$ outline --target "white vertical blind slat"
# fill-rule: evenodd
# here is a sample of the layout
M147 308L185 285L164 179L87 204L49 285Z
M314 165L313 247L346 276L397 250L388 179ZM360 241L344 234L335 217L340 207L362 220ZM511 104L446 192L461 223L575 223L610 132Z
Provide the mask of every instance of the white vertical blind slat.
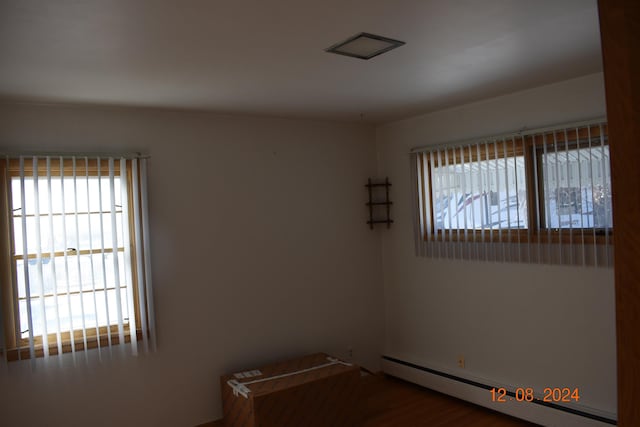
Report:
M40 314L42 321L42 345L44 357L46 360L49 356L48 325L45 306L44 287L43 256L42 252L41 231L40 204L39 177L38 164L38 158L34 156L33 161L34 202L35 237L36 263L36 270L40 292L39 297Z
M79 249L80 251L80 236L79 219L78 194L77 159L73 157L72 162L73 196L74 196L73 205L73 212L76 238L75 243L76 272L78 277L80 289L82 290L82 270ZM85 310L84 299L81 295L79 299L81 314L81 322L82 332L83 348L87 350L87 332ZM85 362L87 359L87 354L85 350ZM89 219L89 225L90 223L90 217Z
M135 308L133 283L133 277L132 273L133 269L131 245L126 243L131 241L127 219L130 217L130 209L128 195L128 179L129 173L126 159L120 159L120 189L122 208L122 227L124 251L125 273L125 277L127 292L126 291L128 312L129 332L130 342L132 354L138 355L137 342L137 330L138 324L135 314Z
M443 171L442 188L443 203L446 199L446 204L443 208L444 212L442 216L442 237L444 240L444 254L447 259L451 258L455 259L455 252L450 255L451 247L450 243L451 241L451 218L449 214L451 211L451 179L449 175L449 155L445 149L444 155L442 156L444 163L439 169Z
M414 228L420 229L420 233L414 233L414 250L417 255L425 256L422 251L424 245L421 242L421 237L424 238L424 224L426 219L422 215L424 203L422 199L422 179L417 178L424 176L421 166L422 153L412 153L409 157L411 181L415 189L412 193L412 201L414 202L414 206L419 206L421 209L413 210L413 216Z
M63 246L64 276L64 280L67 297L67 314L69 319L70 331L75 331L73 316L70 285L69 264L69 258L68 254L69 250L67 238L67 216L66 197L64 177L64 161L62 157L58 157L58 161L60 171L59 172L61 195L61 203ZM75 339L70 339L70 346L74 364L76 363L76 356Z
M142 255L136 257L136 269L138 290L139 306L141 320L143 346L145 351L149 351L149 333L145 319L147 319L146 302L146 295L144 289L144 263L140 256L144 256L143 249L144 245L142 239L140 201L140 194L138 189L140 188L139 175L140 170L137 158L132 160L132 179L133 183L132 190L134 229L134 240L136 247L136 253Z
M476 187L474 178L473 165L473 153L471 144L468 144L467 148L469 155L469 177L471 200L471 217L473 240L472 249L472 253L470 253L470 258L478 259L478 247L476 225L476 218L475 214L476 208L476 204L477 196Z
M459 176L455 173L451 173L450 178L449 188L453 190L453 196L451 201L453 202L453 210L449 210L449 218L453 228L453 216L455 216L455 223L456 243L452 245L455 260L458 255L458 250L461 249L462 245L458 243L460 240L460 227L458 211L458 207L459 201L457 179ZM458 164L457 161L456 151L454 148L452 151L451 166L448 171L456 172ZM451 238L453 239L453 229Z
M593 240L593 244L592 248L593 252L593 261L595 265L599 265L598 260L598 248L596 239L595 210L595 204L594 204L596 196L595 192L594 179L594 169L593 152L591 132L589 127L588 133L589 163L589 167L591 182L591 227Z
M468 259L469 255L471 251L471 243L469 237L468 229L467 214L468 200L473 200L473 194L467 195L467 181L468 175L465 162L465 156L464 147L460 146L460 154L462 173L462 184L461 189L463 200L462 210L463 218L463 232L465 245L464 249L466 249L463 253L462 259Z
M115 166L113 157L108 159L109 183L109 199L110 211L111 229L113 268L116 305L117 326L118 330L119 344L125 343L123 314L122 307L122 302L121 287L122 283L120 275L119 260L118 230L115 198L116 194L115 181ZM122 345L120 347L124 352L124 346Z
M477 259L481 259L480 250L481 246L483 250L482 252L485 256L488 252L485 236L485 219L483 219L487 208L486 203L486 195L484 183L484 174L483 165L486 163L482 161L480 146L480 142L475 145L478 162L478 178L477 182L479 199L480 209L479 216L480 214L480 231L481 241L477 247Z
M436 176L436 171L432 168L432 173L433 183L438 183L438 189L436 192L435 200L437 200L440 208L440 214L441 228L435 230L436 234L436 238L439 242L439 258L448 258L446 251L445 238L444 215L444 193L443 189L444 173L441 173ZM438 149L437 153L437 164L439 170L443 170L442 165L442 158L441 153Z
M150 338L151 350L156 351L155 319L155 312L153 304L153 296L151 272L150 255L149 228L148 205L147 163L147 159L141 159L141 168L140 172L141 190L142 220L143 254L145 277L145 282L146 300L148 305L148 309L150 330Z
M454 171L455 169L455 149L450 157L448 154L450 150L446 150L445 162L448 162L447 170L448 174L447 185L448 192L449 192L447 216L449 225L448 237L449 241L449 249L451 252L453 259L457 259L458 251L458 246L456 243L455 235L458 228L455 223L455 219L454 218L458 200L456 187L454 187L456 178Z
M97 339L98 356L101 360L102 356L102 346L100 338L98 311L98 301L97 296L95 267L93 254L89 256L90 262L91 279L92 291L92 295L94 307L95 319L95 332ZM91 219L91 209L92 205L91 201L90 188L89 161L88 157L84 157L85 165L86 195L87 207L87 211L89 234L89 247L93 250L93 229ZM99 172L100 166L99 158L97 159L98 167ZM101 175L98 172L98 178ZM100 213L101 211L101 207L99 207Z
M547 255L545 259L546 262L551 263L553 258L552 254L551 231L551 226L550 193L550 188L549 179L543 180L544 188L544 195L543 202L545 210L545 224L542 224L546 227L547 233L546 249ZM546 134L542 134L543 156L543 174L548 177L550 177L552 171L547 153L547 139Z
M538 162L538 152L534 143L531 146L532 153L531 154L533 162L534 186L535 206L536 210L535 212L536 230L540 230L541 226L540 193L538 174L539 167ZM537 256L536 260L538 264L543 262L542 256L541 237L539 231L536 235ZM529 241L531 242L531 223L528 232Z
M566 174L567 179L566 188L569 193L572 189L572 186L570 168L569 147L568 140L568 134L566 129L564 130L565 146ZM569 235L568 254L569 258L568 262L570 265L573 264L573 217L572 219L573 214L571 213L569 221ZM573 212L573 208L571 206L569 212ZM574 200L570 200L571 205ZM570 192L569 194L573 196Z
M504 245L505 247L504 261L511 260L512 253L511 252L511 232L512 224L511 219L509 179L509 162L510 158L507 151L507 142L505 138L502 141L503 148L504 162L505 191L506 196L506 200L505 207L506 205L507 225L507 243Z
M493 174L495 179L498 211L498 245L500 248L501 257L504 262L505 251L504 244L502 237L502 211L501 207L500 186L499 165L499 161L497 141L495 140L493 141L494 155L495 156L494 163L495 169ZM496 254L494 261L498 262L498 255Z
M515 136L512 140L512 147L514 155L513 160L514 167L515 185L515 197L516 205L517 243L518 262L522 262L521 245L521 235L520 231L521 227L520 222L521 222L520 215L520 207L521 203L518 182L518 163L516 155L515 157L516 149L516 139ZM524 146L524 140L521 141L523 148ZM527 228L530 229L530 224L527 224Z
M103 193L102 173L101 172L102 166L100 157L97 158L98 182L99 211L100 213L99 217L100 229L100 247L105 249L105 241L104 218ZM106 308L106 324L111 326L110 306L108 298L107 283L108 283L107 276L107 264L105 251L101 251L101 258L102 289L104 298L104 305ZM113 344L109 326L107 326L107 337L108 347L111 354ZM115 252L113 256L118 255Z
M428 182L426 179L420 179L420 192L419 196L423 203L419 206L424 206L424 209L419 209L419 213L421 218L421 224L423 225L420 229L420 235L423 251L428 256L434 256L434 243L432 237L432 204L429 197ZM425 177L428 175L429 167L430 155L426 153L419 153L420 161L421 177ZM426 234L426 243L424 240Z
M53 215L53 194L51 174L51 157L47 156L46 161L47 198L47 202L50 237L50 258L49 262L51 265L51 279L53 282L53 288L56 330L55 330L57 350L59 355L62 351L62 342L59 305L58 296L58 288L55 258L55 241Z
M421 181L423 181L424 191L422 197L428 201L427 209L424 212L427 218L425 218L425 226L428 239L429 256L439 258L439 244L434 234L435 230L435 209L436 199L431 196L434 192L434 184L431 173L434 169L434 152L429 152L427 153L423 153L423 169L425 173L424 177L428 177L429 181L427 185L426 179Z
M429 235L431 244L432 255L438 259L441 259L441 245L438 238L438 231L435 226L436 222L436 208L439 198L439 187L437 187L437 182L435 176L435 166L436 152L430 151L428 155L429 168L426 169L431 172L430 173L429 177L432 195L430 209L426 211L428 216L430 217L429 222L427 222L427 228ZM430 194L425 194L424 197L428 198ZM432 232L436 235L431 234Z
M492 195L495 189L494 183L495 179L495 166L494 161L490 158L493 154L493 147L491 147L489 141L486 146L487 154L487 179L486 183L487 187L487 199L489 208L488 215L488 223L490 239L491 244L490 261L494 262L498 261L500 240L498 237L499 235L499 227L495 227L494 221L493 204Z
M19 162L19 169L21 201L21 221L23 248L23 256L24 254L23 264L25 288L27 319L29 349L30 357L33 363L35 363L35 351L33 327L33 316L31 304L31 282L28 267L28 259L27 257L29 252L28 243L26 207L25 171L24 157L20 157ZM21 352L18 350L18 358L21 359ZM19 333L18 338L21 338L22 331L18 331Z
M430 204L428 198L424 198L427 194L427 189L424 187L428 184L425 179L418 179L418 197L422 208L417 211L420 230L418 237L419 239L417 243L420 249L420 252L428 256L432 256L431 225L430 216L425 213L430 211ZM422 152L415 156L416 166L419 170L419 176L424 177L426 173L425 166L427 159L427 155Z
M584 185L582 178L582 152L580 148L581 144L577 145L576 150L578 157L578 186L580 189L580 248L579 252L583 267L587 265L586 250L585 246L584 231L585 231L584 218L585 213L584 211L584 207L587 202L586 191L583 191ZM580 134L578 127L575 130L578 139ZM589 127L586 127L587 131L589 130Z
M491 177L490 164L489 145L486 141L482 143L484 160L481 167L482 177L482 187L484 207L483 210L484 217L483 224L483 237L485 241L485 261L489 262L495 260L495 247L493 243L494 239L493 234L491 207Z
M586 201L586 197L584 197L583 191L582 168L582 153L580 148L580 144L577 144L576 151L577 155L578 187L580 194L579 203L580 201L580 240L579 255L581 259L581 265L584 266L586 265L585 251L585 239L584 210L584 205ZM576 137L579 138L579 129L575 128Z
M420 253L424 257L430 256L428 249L428 242L426 239L426 222L427 218L423 215L423 208L413 212L412 219L420 229L420 233L414 233L415 238L414 243L416 253ZM423 191L424 181L420 179L416 178L425 176L422 163L423 153L417 153L411 156L410 155L412 180L415 172L416 180L412 182L416 185L413 197L418 199L418 206L424 207L426 204L422 197Z
M557 134L554 130L553 135L554 161L555 165L556 181L555 196L554 194L555 201L556 213L558 221L558 244L556 245L558 249L558 255L559 263L562 264L563 262L562 230L562 221L558 204L558 198L560 194L561 184L560 167L559 162L558 145L557 138Z

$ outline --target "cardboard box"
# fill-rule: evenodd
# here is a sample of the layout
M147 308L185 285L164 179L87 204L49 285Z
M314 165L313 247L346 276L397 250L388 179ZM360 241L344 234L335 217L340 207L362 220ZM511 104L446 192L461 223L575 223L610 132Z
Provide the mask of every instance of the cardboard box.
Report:
M322 353L318 353L284 362L223 376L221 380L224 418L224 426L231 427L353 427L362 424L360 397L360 370L358 366L346 363Z

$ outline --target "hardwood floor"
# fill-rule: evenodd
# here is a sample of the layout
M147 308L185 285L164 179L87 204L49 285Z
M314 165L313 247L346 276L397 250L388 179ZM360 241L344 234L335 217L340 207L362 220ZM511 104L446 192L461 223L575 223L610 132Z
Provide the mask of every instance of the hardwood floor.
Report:
M465 426L482 427L523 427L536 425L442 394L389 376L377 376L370 380L366 381L365 392L364 427L412 427L433 426L444 427L451 426L461 427Z
M531 427L536 425L443 394L391 377L380 374L363 378L364 390L364 422L363 427L463 427L467 426L478 427ZM224 427L222 419L211 423L205 424L199 427Z

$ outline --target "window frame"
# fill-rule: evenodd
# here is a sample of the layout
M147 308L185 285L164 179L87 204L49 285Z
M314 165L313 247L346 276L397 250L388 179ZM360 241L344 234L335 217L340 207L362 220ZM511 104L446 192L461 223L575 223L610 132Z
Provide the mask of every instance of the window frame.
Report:
M576 243L606 245L613 245L613 227L607 228L580 227L562 228L546 227L545 222L545 204L543 158L545 147L557 148L557 153L564 153L573 149L590 148L609 145L607 129L607 123L591 124L581 127L567 127L525 135L511 135L507 137L488 140L479 144L484 147L484 153L477 154L477 150L472 149L472 144L447 147L436 147L431 150L427 148L417 153L418 171L417 177L420 181L417 186L420 214L423 223L422 240L436 242L483 242L540 243ZM525 178L527 196L527 228L478 229L470 228L462 228L435 229L435 215L432 166L447 167L447 163L439 164L440 153L454 153L456 159L464 159L464 163L479 161L486 161L524 156ZM598 146L589 146L587 141L598 140ZM608 183L612 182L609 174Z
M423 176L418 178L422 180L420 187L422 191L422 201L426 196L428 190L429 210L427 214L426 203L421 206L423 218L430 217L429 225L431 238L435 241L468 241L468 236L472 235L472 241L476 241L478 237L486 241L517 241L528 232L528 228L516 228L497 230L487 228L483 229L463 228L436 229L434 218L436 217L432 182L433 172L432 167L442 167L451 166L446 163L438 164L438 160L442 160L441 156L435 157L431 162L431 152L419 157L421 171L427 171L428 180ZM484 144L485 150L478 155L477 151L468 147L445 148L436 152L459 153L463 151L463 155L455 154L455 159L464 158L464 163L479 162L513 158L520 156L525 157L525 169L527 166L524 144L523 141L518 142L514 140L488 141ZM428 233L425 228L423 239L428 240ZM531 217L528 211L527 221L530 225ZM466 233L466 237L460 235ZM528 175L525 170L525 177Z
M560 133L556 140L544 142L542 136L536 136L535 140L532 138L531 146L535 153L530 155L536 157L536 161L537 167L536 176L530 178L534 181L537 176L538 200L545 200L543 160L545 153L545 147L555 148L553 145L564 144L561 153L566 153L572 150L587 149L597 148L603 146L609 146L606 124L602 125L603 131L601 136L600 126L591 126L579 130L577 136L563 135L573 132L575 135L576 130L572 129L567 132ZM561 228L547 227L543 225L546 223L546 214L545 209L541 207L537 212L533 212L537 215L540 224L539 233L547 233L551 229L552 237L554 242L568 242L572 240L571 234L575 231L582 239L582 235L587 229L591 236L585 234L584 236L589 243L593 243L593 235L595 231L595 239L597 244L607 244L607 236L612 244L613 235L613 227L579 227ZM594 139L599 140L604 137L604 141L596 146L590 145L588 141ZM564 232L570 235L563 238ZM552 236L556 232L559 236ZM611 180L610 174L608 180Z
M17 263L19 259L30 258L30 254L16 255L14 252L15 244L12 203L12 178L20 175L19 160L14 158L0 159L0 233L8 236L7 242L0 247L0 264L2 268L0 294L2 301L1 312L7 362L31 358L28 338L22 338L18 327L20 323L19 297L17 285ZM62 349L58 348L57 340L58 332L47 333L50 355L86 350L120 344L118 324L112 321L110 325L82 328L59 332L62 339ZM128 227L129 251L131 258L131 288L134 302L133 306L136 328L136 341L141 341L143 337L142 322L148 322L149 310L146 310L146 319L141 319L138 282L136 240L133 209L129 209L127 219L123 218L123 226ZM76 161L75 168L76 176L87 177L108 177L110 172L108 159L103 159L98 169L98 159L92 158L82 162ZM58 158L50 164L51 181L73 175L73 160L65 158L61 169ZM134 191L134 179L131 159L126 159L126 189L128 206L133 206ZM44 356L43 335L33 335L33 341L36 358ZM113 253L113 248L92 248L67 252L73 255L88 253ZM46 176L46 156L38 157L37 176L41 178ZM131 320L122 323L125 344L131 342ZM25 177L34 177L33 161L25 161L23 167ZM120 161L113 161L113 175L121 176ZM123 241L123 246L118 245L117 252L126 252ZM141 194L138 190L138 205L141 201ZM140 182L140 169L136 180ZM42 257L51 258L49 252ZM55 295L67 295L66 291ZM64 251L55 256L64 256ZM81 290L70 294L85 292Z

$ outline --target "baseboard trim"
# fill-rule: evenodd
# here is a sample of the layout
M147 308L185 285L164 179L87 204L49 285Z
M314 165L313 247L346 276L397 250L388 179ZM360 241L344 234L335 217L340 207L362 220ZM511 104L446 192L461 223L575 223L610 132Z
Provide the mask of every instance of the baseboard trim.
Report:
M479 405L523 419L544 425L573 426L594 426L617 425L617 421L612 418L587 412L582 410L536 399L532 402L521 402L511 401L503 403L493 402L489 399L487 390L491 390L496 385L490 385L483 382L462 377L383 354L382 359L383 372L400 378ZM515 397L515 392L509 389L506 394L511 397Z

